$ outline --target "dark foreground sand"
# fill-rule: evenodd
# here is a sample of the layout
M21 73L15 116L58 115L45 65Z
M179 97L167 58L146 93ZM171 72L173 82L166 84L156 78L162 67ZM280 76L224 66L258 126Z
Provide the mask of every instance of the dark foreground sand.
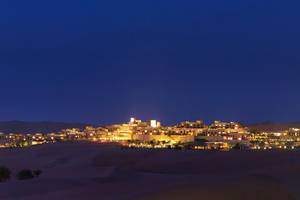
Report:
M268 151L264 152L244 151L218 152L161 150L122 149L116 146L86 143L58 143L24 149L0 150L0 165L10 166L14 173L23 168L40 169L44 172L39 178L26 181L18 181L14 179L6 183L0 183L0 200L54 200L58 199L69 200L166 200L170 199L175 200L234 200L238 199L253 200L279 200L300 199L300 151Z

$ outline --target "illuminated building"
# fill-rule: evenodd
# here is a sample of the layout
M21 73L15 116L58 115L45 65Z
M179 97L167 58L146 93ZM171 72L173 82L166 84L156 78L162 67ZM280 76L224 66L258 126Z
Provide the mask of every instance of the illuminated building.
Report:
M159 122L155 120L150 120L150 125L152 128L156 128L160 127L160 122Z

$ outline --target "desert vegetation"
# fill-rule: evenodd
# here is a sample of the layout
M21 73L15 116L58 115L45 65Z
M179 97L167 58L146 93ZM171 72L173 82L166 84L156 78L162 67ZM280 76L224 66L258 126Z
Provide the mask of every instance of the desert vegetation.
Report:
M4 166L0 166L0 182L4 182L9 180L11 176L11 171L8 167Z

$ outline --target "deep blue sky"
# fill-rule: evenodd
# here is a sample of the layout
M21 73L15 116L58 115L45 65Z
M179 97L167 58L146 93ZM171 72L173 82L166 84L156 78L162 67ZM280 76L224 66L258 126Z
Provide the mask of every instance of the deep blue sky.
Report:
M247 122L268 121L300 121L300 22L299 1L265 0L223 0L207 1L191 0L187 1L171 0L132 1L116 0L103 1L97 0L55 0L47 1L35 0L2 0L0 6L0 120L23 120L38 121L42 120L87 122L103 124L126 121L132 115L143 119L156 118L167 124L183 120L205 119L207 121L217 119Z

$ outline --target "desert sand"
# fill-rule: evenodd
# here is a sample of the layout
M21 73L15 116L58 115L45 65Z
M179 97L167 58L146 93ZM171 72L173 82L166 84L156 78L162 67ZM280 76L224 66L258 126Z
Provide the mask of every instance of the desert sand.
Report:
M236 200L240 199L275 200L285 200L300 199L300 193L298 189L300 185L300 151L232 151L228 152L210 151L166 150L132 149L124 149L116 145L76 142L50 144L22 149L10 149L0 150L0 165L5 165L12 169L13 175L12 180L0 184L0 200L54 200L58 199L71 200L165 200L187 200ZM39 169L43 172L40 177L29 180L19 181L14 178L16 172L24 168Z

